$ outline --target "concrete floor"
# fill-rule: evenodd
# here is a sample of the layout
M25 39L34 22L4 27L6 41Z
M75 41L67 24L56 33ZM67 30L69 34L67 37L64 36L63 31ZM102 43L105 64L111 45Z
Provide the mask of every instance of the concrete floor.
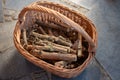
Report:
M119 80L120 78L120 62L119 60L120 56L119 52L120 48L120 39L119 35L120 31L120 22L119 24L120 18L120 5L119 7L120 1L118 0L73 0L75 1L71 0L72 1L79 7L81 6L85 8L75 8L66 2L66 0L60 0L54 1L56 0L51 0L49 1L53 1L64 4L65 5L82 13L92 20L96 27L98 32L98 47L95 59L93 59L86 69L78 76L74 78L68 79L61 78L57 76L54 75L50 76L50 74L42 69L37 67L34 65L25 60L19 53L14 46L13 41L13 32L16 21L17 20L7 20L8 22L0 23L0 80L33 80L33 78L35 78L36 71L39 72L39 78L35 79L36 80L50 80L51 77L52 79L53 80ZM28 4L29 4L35 0L13 0L6 0L6 2L4 8L5 9L11 10L19 12L22 8ZM1 13L0 16L2 15ZM0 9L1 11L1 7Z

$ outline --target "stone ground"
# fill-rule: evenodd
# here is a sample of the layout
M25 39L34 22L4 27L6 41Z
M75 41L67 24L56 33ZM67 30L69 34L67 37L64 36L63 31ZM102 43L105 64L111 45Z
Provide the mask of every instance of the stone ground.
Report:
M119 35L120 31L120 22L119 24L120 18L120 1L118 0L71 0L60 0L54 1L56 0L49 0L52 1L63 4L85 15L90 19L92 20L96 27L98 32L98 47L97 52L95 57L88 66L81 74L74 78L67 79L58 77L58 76L51 74L42 69L37 67L23 58L16 49L13 42L13 32L15 24L16 24L17 16L21 9L25 6L36 0L3 0L3 4L2 5L2 0L0 0L0 22L4 22L2 23L0 23L0 80L119 80L120 72L120 62L119 60L120 56L119 52L120 48L120 39ZM4 21L3 19L4 17Z
M3 3L2 5L2 0L0 0L0 22L3 22L3 6L2 8Z

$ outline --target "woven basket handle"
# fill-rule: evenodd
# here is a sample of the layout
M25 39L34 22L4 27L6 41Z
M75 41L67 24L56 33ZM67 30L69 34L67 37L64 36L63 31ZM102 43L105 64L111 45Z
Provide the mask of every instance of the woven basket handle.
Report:
M21 21L25 20L23 18L23 17L26 12L31 10L45 12L46 13L50 13L48 14L53 15L65 23L69 26L73 28L81 34L89 43L91 47L90 52L95 52L96 50L95 51L96 47L96 46L92 39L84 29L79 25L70 19L63 15L58 12L48 8L38 5L36 3L32 3L34 4L31 4L23 9L19 15L19 16L18 20Z

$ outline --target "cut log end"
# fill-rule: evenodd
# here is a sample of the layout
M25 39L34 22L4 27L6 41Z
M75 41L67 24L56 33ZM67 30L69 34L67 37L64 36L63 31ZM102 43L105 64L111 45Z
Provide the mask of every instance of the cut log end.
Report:
M65 68L67 66L67 62L65 61L58 61L57 63L56 61L54 65L60 68Z

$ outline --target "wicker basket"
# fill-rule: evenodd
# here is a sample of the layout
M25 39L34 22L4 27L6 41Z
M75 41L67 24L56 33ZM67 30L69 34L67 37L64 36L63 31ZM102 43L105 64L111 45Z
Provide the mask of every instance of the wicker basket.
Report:
M19 15L19 17L15 27L14 34L14 43L16 47L20 53L21 54L28 60L34 64L48 71L61 77L68 78L74 77L81 73L86 67L89 63L92 58L94 57L95 53L96 46L97 40L97 35L95 27L93 23L88 19L84 16L74 11L69 9L70 8L65 7L62 5L50 2L34 2L34 3L29 5L23 9ZM61 24L65 24L74 29L86 39L89 44L89 54L87 58L82 65L78 66L77 68L71 69L62 69L57 67L42 60L35 57L26 51L22 46L20 42L20 40L21 28L31 25L34 21L35 20L30 18L35 18L30 16L35 15L32 12L32 11L42 13L43 17L39 17L44 21L51 20L55 22L56 23ZM27 28L29 28L28 26Z

